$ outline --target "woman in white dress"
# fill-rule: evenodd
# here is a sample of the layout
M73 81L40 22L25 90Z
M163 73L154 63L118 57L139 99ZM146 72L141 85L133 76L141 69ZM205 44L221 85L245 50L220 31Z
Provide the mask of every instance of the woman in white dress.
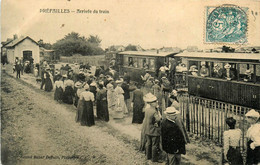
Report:
M113 119L114 118L120 119L124 118L124 113L127 113L128 112L127 109L124 99L124 91L121 87L121 85L123 82L122 80L118 80L116 81L117 87L116 85L115 92L116 96L115 98L117 99L116 103L116 107L114 115Z

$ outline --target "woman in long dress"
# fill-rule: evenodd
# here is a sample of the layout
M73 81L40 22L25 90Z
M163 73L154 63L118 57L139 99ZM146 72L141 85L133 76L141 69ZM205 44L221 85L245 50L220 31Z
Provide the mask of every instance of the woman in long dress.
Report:
M51 78L52 80L52 74L50 72L50 68L46 68L46 72L44 73L45 81L45 91L49 92L52 91L53 87L53 84Z
M102 86L104 85L100 83L99 85L99 89L96 96L97 102L97 116L98 118L107 122L109 121L108 105L107 98L107 91L105 87Z
M259 112L255 111L253 109L246 113L247 120L251 125L247 132L247 140L248 138L247 147L247 153L246 164L249 165L256 165L260 164L260 116Z
M77 82L75 85L76 85L78 89L77 90L75 96L76 94L75 98L76 98L75 102L77 102L77 106L75 107L77 107L76 118L76 122L81 122L83 109L84 107L84 100L80 100L81 93L85 91L85 88L84 87L86 83Z
M224 154L225 161L226 161L231 165L243 165L243 160L240 151L240 146L239 148L240 140L242 135L242 131L239 129L235 129L236 121L233 117L231 117L226 119L226 122L229 127L229 130L224 131L223 136L224 146L223 144Z
M137 85L137 89L133 92L133 114L132 123L136 123L141 124L143 121L144 117L143 106L144 108L143 94L141 90L140 89L140 85Z
M116 85L115 92L116 96L115 96L117 100L116 103L116 107L115 112L113 118L116 119L120 119L124 118L124 112L127 112L127 108L125 104L124 97L123 93L124 94L123 88L122 90L121 85L123 82L122 80L118 80L116 81L117 87Z
M83 108L81 120L81 125L84 126L90 126L95 125L94 118L93 106L94 98L94 94L89 91L89 86L87 83L84 87L85 91L81 93L80 97L80 101L83 101Z
M55 81L54 86L55 91L54 96L54 100L59 101L57 102L61 102L63 97L63 88L64 84L62 80L62 76L60 74L57 79L59 80Z
M64 75L65 79L66 78L64 82L64 89L63 102L69 104L73 104L74 92L74 88L73 90L74 86L74 82L70 79L67 78L67 75Z
M112 114L112 117L114 115L116 106L116 96L114 86L113 87L112 83L108 83L107 86L107 96L108 110L109 114Z

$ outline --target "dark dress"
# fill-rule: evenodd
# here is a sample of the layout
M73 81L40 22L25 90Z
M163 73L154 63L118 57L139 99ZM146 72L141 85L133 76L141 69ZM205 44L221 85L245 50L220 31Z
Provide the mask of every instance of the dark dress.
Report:
M133 114L132 123L136 123L141 124L143 121L144 117L143 106L144 108L143 94L141 90L139 89L138 89L133 92Z
M84 105L84 100L78 100L77 110L76 117L76 122L81 122L82 118L82 116Z
M45 74L46 74L45 85L45 91L49 92L53 89L53 85L51 79L50 80L50 75L47 71Z
M54 95L54 100L61 101L63 97L63 88L61 87L56 87L56 89Z
M240 148L238 147L234 148L230 146L228 151L227 154L227 158L229 162L230 165L243 165L243 159L240 152Z
M95 125L94 118L93 106L93 102L91 101L87 101L83 100L83 108L81 121L81 125L84 126L90 126Z
M107 122L109 121L108 105L107 100L107 92L105 88L102 89L98 91L96 96L97 102L97 116L98 118Z
M246 163L247 165L251 165L260 163L260 146L254 148L256 149L252 150L250 147L250 144L254 141L250 140L247 142L247 152Z
M63 102L69 104L73 104L74 91L72 87L71 86L67 86L66 88L65 86L65 90L63 96Z

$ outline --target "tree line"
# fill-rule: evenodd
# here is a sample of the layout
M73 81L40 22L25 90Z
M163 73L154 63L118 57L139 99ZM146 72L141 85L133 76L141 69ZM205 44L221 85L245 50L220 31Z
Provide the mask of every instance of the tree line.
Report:
M65 37L52 44L48 43L44 43L42 39L38 41L39 46L44 48L47 49L53 49L58 56L71 56L75 54L80 54L84 56L97 55L99 55L104 54L104 50L100 47L100 44L102 40L96 35L90 35L90 36L86 38L85 36L80 36L80 34L75 32L72 32L68 34L64 36Z

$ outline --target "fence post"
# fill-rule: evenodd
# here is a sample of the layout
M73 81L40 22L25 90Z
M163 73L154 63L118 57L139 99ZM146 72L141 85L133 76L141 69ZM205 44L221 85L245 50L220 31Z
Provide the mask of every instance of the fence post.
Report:
M189 112L189 110L190 98L189 96L187 100L186 111L186 126L188 131L190 132L190 125Z

